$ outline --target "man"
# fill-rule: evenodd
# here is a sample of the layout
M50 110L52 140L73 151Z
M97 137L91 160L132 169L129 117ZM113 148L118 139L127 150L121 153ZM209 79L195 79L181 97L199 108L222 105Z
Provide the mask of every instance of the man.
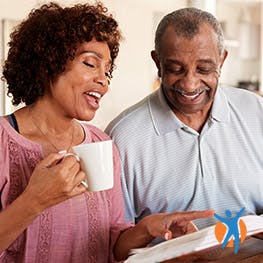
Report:
M253 93L235 88L225 87L218 87L220 72L227 55L224 45L223 33L219 23L211 14L195 8L184 8L171 13L164 17L157 28L155 39L155 50L150 53L158 69L158 75L161 79L161 86L158 90L124 112L109 124L106 131L113 138L119 149L122 162L122 179L126 210L126 220L133 220L137 221L152 213L190 210L213 209L222 216L228 208L234 215L243 207L247 208L245 214L263 214L263 99ZM195 223L200 228L216 223L214 218Z

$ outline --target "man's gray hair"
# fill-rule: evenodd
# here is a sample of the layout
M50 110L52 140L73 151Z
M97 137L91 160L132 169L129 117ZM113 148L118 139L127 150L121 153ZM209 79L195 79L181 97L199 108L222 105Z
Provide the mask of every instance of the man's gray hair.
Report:
M158 26L156 31L155 38L155 49L158 55L160 55L161 47L161 43L162 37L167 27L172 26L178 36L181 36L186 38L191 39L199 33L199 27L204 23L206 23L212 27L217 35L218 39L218 44L219 52L220 56L225 48L224 43L224 37L222 28L220 24L214 16L210 13L193 7L188 7L190 8L185 8L177 10L163 17Z

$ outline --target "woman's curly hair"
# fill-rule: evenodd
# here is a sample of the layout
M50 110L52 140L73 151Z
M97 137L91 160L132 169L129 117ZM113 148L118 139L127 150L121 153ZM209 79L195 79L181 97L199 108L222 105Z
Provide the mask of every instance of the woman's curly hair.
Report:
M64 8L56 3L52 2L31 11L27 19L17 26L10 36L9 49L8 57L3 67L3 75L2 79L5 79L8 85L8 95L12 95L12 104L17 105L23 102L27 105L34 103L39 97L44 95L45 90L49 87L50 81L64 71L68 60L74 58L77 46L85 41L91 41L93 37L98 41L106 41L109 47L112 61L110 73L111 75L114 67L114 62L119 50L119 43L121 39L121 35L116 21L100 1L94 5L84 4L78 4L74 6Z

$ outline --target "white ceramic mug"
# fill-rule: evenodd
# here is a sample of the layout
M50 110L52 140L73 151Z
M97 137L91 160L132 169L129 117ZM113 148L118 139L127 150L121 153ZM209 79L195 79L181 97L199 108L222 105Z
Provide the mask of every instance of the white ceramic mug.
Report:
M85 186L85 182L83 180L82 184L86 187L88 191L100 191L109 189L113 187L114 178L113 163L113 153L112 140L108 140L106 141L92 142L92 143L77 145L72 148L74 154L75 154L79 157L81 169L86 173L87 177L87 186Z

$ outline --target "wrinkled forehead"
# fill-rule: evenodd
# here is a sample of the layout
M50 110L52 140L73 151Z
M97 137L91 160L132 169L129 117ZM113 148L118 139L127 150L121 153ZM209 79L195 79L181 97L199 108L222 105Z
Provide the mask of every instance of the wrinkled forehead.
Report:
M168 26L165 31L161 39L160 52L161 56L168 53L172 53L179 50L183 52L190 53L201 50L205 50L209 51L216 52L220 55L219 46L219 42L218 37L213 27L203 22L199 27L195 34L190 35L188 34L178 33L173 26Z

